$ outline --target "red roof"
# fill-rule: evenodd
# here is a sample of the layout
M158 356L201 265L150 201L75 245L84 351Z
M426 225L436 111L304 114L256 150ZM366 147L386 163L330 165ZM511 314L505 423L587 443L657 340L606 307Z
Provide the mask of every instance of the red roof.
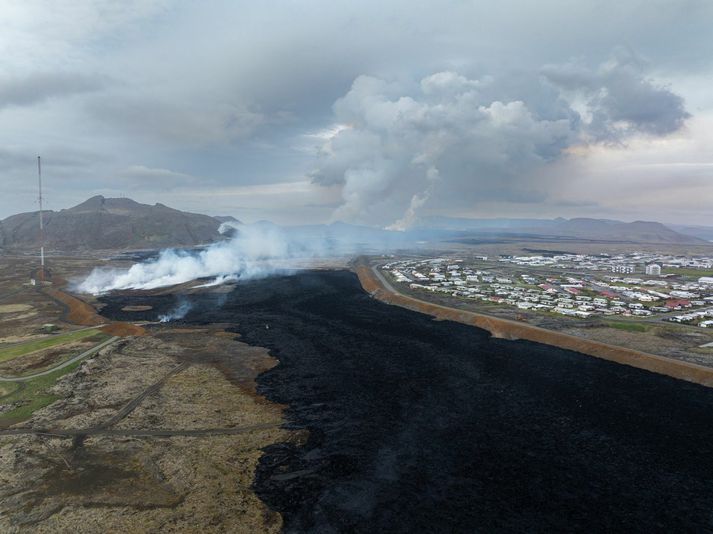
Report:
M669 299L670 300L667 300L665 306L671 308L682 307L686 307L690 306L690 301L685 299Z

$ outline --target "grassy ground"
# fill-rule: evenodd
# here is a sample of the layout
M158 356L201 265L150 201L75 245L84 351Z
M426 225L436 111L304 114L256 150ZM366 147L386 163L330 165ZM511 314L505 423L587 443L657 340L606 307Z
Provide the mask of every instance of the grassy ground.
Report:
M55 401L57 397L49 393L48 391L60 377L76 369L82 363L81 360L64 368L43 376L38 377L25 383L25 387L18 390L2 399L3 405L20 401L22 405L10 411L0 415L0 427L5 427L20 422L29 418L35 411L48 405Z
M5 376L9 377L16 377L20 378L50 369L57 366L80 353L90 349L90 345L84 345L79 347L75 345L69 345L66 350L62 349L62 354L45 363L41 366L36 366L33 368L28 368L23 372L16 373L12 371ZM94 343L94 347L112 337L108 335L100 332L89 338L85 338L81 341Z
M605 321L606 326L613 328L630 332L644 332L648 331L651 327L651 325L641 323L624 321Z
M89 329L86 330L71 332L15 345L0 349L0 362L4 362L29 353L70 342L86 339L101 333L98 329Z
M709 276L713 276L713 270L707 269L678 268L666 268L662 270L662 274L674 274L696 278Z
M31 417L34 412L54 402L57 398L48 391L61 376L77 368L82 362L78 361L64 368L43 376L28 381L21 384L12 382L0 383L0 397L3 404L21 403L17 408L0 415L0 428L21 422ZM97 329L89 329L89 330L77 331L20 344L0 350L0 361L10 360L32 352L79 341L88 341L99 343L110 337ZM33 369L32 372L36 372L42 369ZM53 366L61 362L54 361Z

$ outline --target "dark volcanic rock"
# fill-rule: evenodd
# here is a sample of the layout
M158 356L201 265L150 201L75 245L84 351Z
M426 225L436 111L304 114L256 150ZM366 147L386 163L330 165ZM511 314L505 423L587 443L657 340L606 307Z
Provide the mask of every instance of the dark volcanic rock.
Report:
M221 303L217 295L192 295L194 307L184 320L193 323L231 321L247 343L269 347L281 364L259 377L259 389L270 399L287 405L290 424L311 431L305 445L277 444L267 448L254 482L259 496L284 515L286 531L409 532L685 532L703 532L713 528L713 390L568 351L528 342L493 339L483 330L438 320L370 299L349 272L309 272L290 277L273 278L241 284ZM105 298L104 314L120 319L129 317L119 309L128 304L151 304L155 309L130 316L152 319L176 305L175 296L117 296Z

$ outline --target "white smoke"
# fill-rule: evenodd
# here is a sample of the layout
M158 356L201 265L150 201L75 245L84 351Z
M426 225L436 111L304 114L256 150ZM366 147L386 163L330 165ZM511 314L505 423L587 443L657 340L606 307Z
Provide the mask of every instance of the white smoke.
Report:
M528 179L530 170L556 158L577 138L572 119L565 113L542 119L522 100L501 101L488 95L486 81L468 79L454 72L440 72L424 78L418 87L405 87L368 76L357 77L348 93L334 104L335 122L350 125L327 138L318 155L317 167L311 174L313 181L324 186L341 188L342 202L333 215L334 219L383 225L387 228L401 230L412 227L425 206L437 203L457 204L483 198L500 200L512 198L515 190L527 192L541 189Z
M289 239L280 228L269 225L229 225L237 230L235 236L228 240L213 244L201 251L163 250L156 259L134 264L127 270L97 268L76 288L80 291L97 295L114 290L131 289L149 289L180 284L200 278L214 277L214 280L203 285L216 285L227 281L257 278L284 271L284 260L301 255L317 255L322 252L319 245L299 243Z
M218 286L230 282L239 281L239 276L235 274L231 274L229 275L223 275L219 276L212 280L206 283L195 286L197 288L205 288Z
M176 308L167 314L163 314L158 316L159 322L163 323L184 318L187 314L193 307L191 303L187 299L183 298L176 307Z
M432 166L427 173L429 184L427 188L422 192L414 194L406 211L403 217L392 224L386 227L387 230L404 231L412 227L417 219L418 211L428 200L432 194L435 183L439 176L438 170Z
M268 223L245 225L237 223L224 223L220 228L221 233L232 237L201 250L166 249L160 252L157 258L134 264L129 269L95 268L85 280L75 284L75 290L96 295L116 290L138 289L145 290L181 284L198 279L208 279L196 287L209 287L231 282L259 278L276 274L287 274L314 264L314 259L343 258L356 254L382 252L399 248L413 248L422 238L419 233L397 232L342 224L324 225L284 228Z
M344 258L358 254L383 252L403 248L414 248L422 239L421 234L414 232L390 231L368 227L353 226L340 223L298 227L281 227L268 223L259 223L251 225L230 222L221 224L220 232L230 237L200 250L167 249L160 252L157 258L134 264L129 269L95 268L86 279L73 285L76 291L97 295L116 290L140 289L145 290L181 284L199 279L209 279L194 287L209 287L231 282L265 277L276 274L288 274L298 269L314 265L314 259ZM432 180L437 180L437 172L432 171Z

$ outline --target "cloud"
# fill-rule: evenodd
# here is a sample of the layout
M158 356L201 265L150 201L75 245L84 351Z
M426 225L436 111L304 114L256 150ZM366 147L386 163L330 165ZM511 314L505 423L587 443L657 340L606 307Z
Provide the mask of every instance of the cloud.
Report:
M239 103L215 101L206 101L198 99L169 99L159 97L115 94L117 95L103 95L89 103L88 110L105 132L111 133L124 132L130 135L137 135L150 140L180 146L199 147L215 145L228 145L237 140L246 139L267 120L263 114Z
M543 67L542 72L546 79L563 91L565 97L575 102L579 99L584 102L586 128L595 140L618 141L637 133L659 136L672 133L681 128L684 122L690 115L685 108L683 98L664 86L646 77L645 72L646 63L625 50L618 50L616 56L593 70L575 63Z
M73 73L51 72L33 73L33 74L19 78L0 78L0 108L11 106L27 106L42 102L52 98L57 98L98 91L105 85L105 80L95 76Z
M678 129L687 110L697 116L713 109L713 39L709 38L713 7L709 0L621 0L615 10L602 9L599 1L526 0L417 2L364 0L350 3L319 1L280 4L218 0L209 4L171 0L84 1L6 0L2 8L0 84L6 93L0 100L0 145L21 154L16 163L0 156L0 180L13 194L0 197L0 216L35 208L27 179L38 153L46 160L48 202L59 209L79 202L94 194L123 194L197 211L230 211L230 197L221 197L223 189L303 180L311 171L314 182L338 189L343 209L336 216L387 225L425 211L482 213L491 206L520 212L527 201L542 203L566 184L589 190L581 174L551 176L550 163L572 156L571 143L607 143L612 147L627 144L638 135L655 138ZM331 193L323 200L316 186L303 194L260 195L260 209L245 198L256 218L278 218L283 222L323 222L331 210L304 208L333 202ZM120 179L131 166L160 169L196 177L196 182L181 187L203 192L198 196L171 189L156 199L156 179ZM363 109L345 110L341 120L331 106L364 74L376 81L371 102L362 92ZM59 169L60 146L97 155ZM615 45L626 44L647 60L623 52L603 64ZM388 112L398 111L414 128L410 136ZM497 117L507 113L517 131L509 144L506 124ZM429 143L438 148L418 162L412 161ZM440 176L432 187L426 173L433 166ZM470 117L460 126L457 120L459 112ZM544 64L558 66L558 72L542 70ZM314 170L316 146L321 154Z

